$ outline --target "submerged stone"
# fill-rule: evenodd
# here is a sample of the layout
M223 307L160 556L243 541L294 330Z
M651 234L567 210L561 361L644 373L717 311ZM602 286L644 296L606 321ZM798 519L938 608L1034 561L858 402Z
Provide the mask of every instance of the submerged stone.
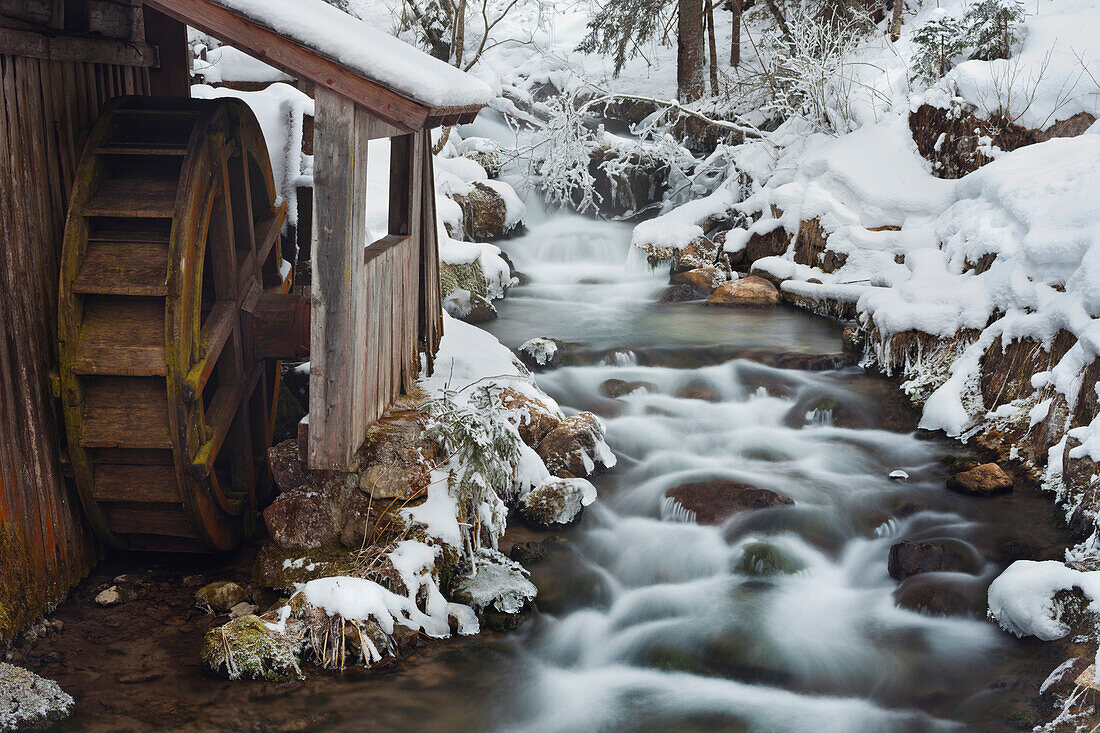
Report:
M740 512L795 504L791 498L778 492L753 486L736 480L719 478L680 484L669 489L665 493L666 497L674 500L684 509L693 513L696 521L700 524L719 524L731 516Z
M805 563L782 548L770 543L762 542L746 544L742 549L742 554L736 569L740 572L754 576L766 576L782 574L795 574L807 568Z
M903 580L914 575L931 572L959 572L975 574L981 571L984 561L972 547L960 541L951 539L916 542L905 540L894 544L889 550L888 571L892 579Z
M216 581L201 588L195 593L196 605L200 608L217 613L229 612L233 607L247 599L247 593L243 587L233 581Z

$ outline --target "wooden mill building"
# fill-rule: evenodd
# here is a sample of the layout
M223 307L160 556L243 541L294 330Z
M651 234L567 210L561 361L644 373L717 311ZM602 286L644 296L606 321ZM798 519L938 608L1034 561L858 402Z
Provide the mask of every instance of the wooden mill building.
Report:
M0 261L0 643L60 599L100 555L103 547L187 551L229 550L252 530L268 489L266 451L271 437L280 359L311 354L308 464L317 470L346 468L372 422L417 377L423 353L430 364L442 331L430 129L471 120L489 99L486 86L317 0L0 0ZM265 141L253 113L239 100L190 100L188 25L313 85L316 103L311 294L306 301L295 295L280 248L286 208L274 187ZM389 234L371 243L366 236L367 147L378 137L390 140Z

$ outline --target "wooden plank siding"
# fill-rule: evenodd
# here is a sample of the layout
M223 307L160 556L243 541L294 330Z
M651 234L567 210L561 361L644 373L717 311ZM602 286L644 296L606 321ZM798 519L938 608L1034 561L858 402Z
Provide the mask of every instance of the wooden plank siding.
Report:
M115 95L149 92L148 69L102 63L78 62L0 54L0 173L0 559L0 643L61 599L66 591L85 574L98 552L82 520L79 502L67 486L62 467L62 427L50 384L50 371L57 359L57 304L60 254L69 195L86 132L105 102Z
M368 111L331 90L317 88L314 192L311 362L308 461L311 469L348 469L369 428L395 399L410 389L418 374L421 345L438 346L438 339L423 330L422 323L429 323L437 334L442 315L424 317L432 307L439 308L438 255L432 198L429 131L391 139L391 169L390 234L366 247L366 181L367 151L371 138L378 136L378 125Z

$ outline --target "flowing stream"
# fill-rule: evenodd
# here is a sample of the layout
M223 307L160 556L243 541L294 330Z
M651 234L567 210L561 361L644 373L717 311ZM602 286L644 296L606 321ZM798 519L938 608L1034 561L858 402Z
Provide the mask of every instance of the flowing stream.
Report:
M987 560L1023 543L1029 548L1057 541L1056 533L1028 523L1024 498L978 501L945 492L943 457L958 446L920 438L892 385L852 368L814 372L772 367L781 353L837 353L841 344L836 326L794 310L708 309L700 303L656 305L668 273L628 267L630 227L572 216L530 213L531 231L503 246L530 284L513 290L488 329L513 348L532 336L550 336L579 344L572 364L537 376L540 385L566 407L600 413L620 466L598 483L602 496L563 543L548 542L550 559L532 566L540 592L540 617L515 645L511 691L488 704L493 728L538 731L655 731L734 730L779 731L938 730L965 721L995 727L1025 658L1020 646L983 618L985 590L998 568ZM728 478L784 493L794 504L738 514L719 527L696 524L664 492L679 483ZM915 608L949 599L964 615L951 617L898 608L887 564L890 546L902 539L948 539L973 573L938 573L908 580L903 591ZM609 378L645 385L617 401L603 397L600 385ZM907 483L888 478L895 469L908 473Z
M965 454L959 445L916 435L914 415L891 383L852 367L813 372L781 367L785 355L837 353L841 342L837 325L793 309L708 309L700 303L656 304L668 273L628 266L630 226L531 209L528 232L503 245L530 283L513 289L488 329L513 348L533 336L553 336L575 344L566 366L538 375L538 383L568 410L591 410L602 416L619 465L594 479L601 494L575 527L536 533L515 522L503 545L539 542L545 559L528 563L540 592L536 611L520 630L431 643L388 675L353 668L341 673L310 669L307 680L275 684L230 682L201 674L197 648L212 620L191 608L193 592L179 579L198 570L212 577L248 578L248 552L203 571L193 560L116 556L96 568L82 602L58 610L66 631L38 654L36 667L78 697L77 715L61 727L69 731L213 730L284 731L523 731L538 732L838 731L1017 730L1039 723L1032 701L1044 677L1063 659L1057 646L1015 640L984 619L985 588L1006 560L1057 555L1066 542L1050 499L1022 487L1011 495L982 501L946 492L944 456ZM795 504L736 514L722 525L699 525L664 493L675 484L729 478L787 494ZM971 572L918 574L899 585L886 571L890 546L900 540L945 540ZM143 574L146 595L119 611L97 608L90 597L120 572ZM604 396L601 386L608 378L640 383L637 390L617 400ZM912 608L951 609L952 617L898 608L895 595ZM907 483L888 478L895 469L908 472Z

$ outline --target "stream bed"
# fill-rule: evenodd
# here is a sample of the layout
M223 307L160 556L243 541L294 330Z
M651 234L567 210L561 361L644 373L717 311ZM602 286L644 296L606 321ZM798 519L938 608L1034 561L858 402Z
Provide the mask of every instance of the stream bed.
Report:
M709 309L700 303L656 304L668 274L628 266L629 225L530 210L528 232L502 245L530 282L512 290L487 328L512 349L535 335L576 343L565 366L538 375L538 383L568 411L590 410L602 416L619 466L594 480L601 494L577 525L557 532L534 532L515 523L503 544L538 543L542 559L529 565L540 593L535 614L516 632L431 643L387 673L307 671L308 679L286 683L231 683L201 674L197 659L203 630L219 622L194 609L183 575L247 580L253 548L195 569L194 560L114 555L54 615L65 629L42 640L22 663L56 680L77 699L77 713L59 731L214 730L283 731L835 731L1018 730L1039 723L1033 702L1038 685L1062 659L1058 646L1017 640L984 619L985 588L1006 562L1019 557L1058 557L1068 540L1050 499L1021 482L1011 495L981 500L946 492L946 457L968 455L961 445L915 432L916 416L892 383L852 367L814 372L781 367L791 356L840 352L838 325L786 307L765 310ZM698 524L664 493L680 483L729 479L783 493L795 504L736 514L722 525ZM887 571L890 546L902 540L945 540L965 558L969 572L915 575L900 586ZM100 608L91 602L96 587L122 572L138 575L147 592L119 608ZM612 400L601 385L609 378L641 383L636 391ZM913 607L949 608L955 616L898 608L895 595ZM908 473L908 481L890 480L896 469Z

